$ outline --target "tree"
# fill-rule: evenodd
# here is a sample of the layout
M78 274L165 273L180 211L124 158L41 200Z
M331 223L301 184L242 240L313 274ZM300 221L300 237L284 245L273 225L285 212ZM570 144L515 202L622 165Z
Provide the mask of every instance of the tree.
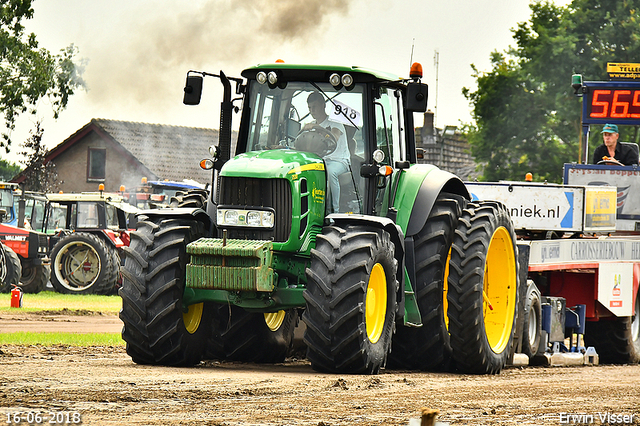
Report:
M13 163L3 159L0 159L0 181L7 182L15 176L21 171L21 167L17 164Z
M491 56L492 70L483 74L472 66L478 90L463 89L463 93L471 103L474 123L467 126L467 134L474 157L485 166L482 178L486 180L511 179L522 180L526 172L533 172L535 180L561 181L563 163L579 161L579 147L581 101L573 93L570 83L572 74L579 73L588 81L607 80L606 62L637 62L640 55L640 0L575 0L564 8L542 0L531 4L532 15L529 21L521 23L512 32L517 45L503 53L495 52ZM636 129L625 129L620 140L639 137ZM592 132L590 142L591 152L600 142L600 132Z
M55 119L67 105L69 97L73 94L75 89L85 86L77 72L73 59L78 49L72 45L61 50L59 54L53 56L47 49L39 48L35 34L24 34L24 27L21 22L25 19L31 19L34 12L30 0L4 0L0 6L0 110L5 122L5 129L0 140L0 146L8 150L11 143L11 131L15 129L16 120L19 114L27 112L35 114L38 100L45 97L50 99L53 109L53 115Z
M47 149L42 143L43 129L40 122L36 122L35 129L30 132L30 137L23 144L26 151L19 153L27 159L22 161L27 167L23 172L25 178L24 183L24 189L28 191L41 192L54 192L58 191L58 177L56 167L53 162L46 162Z

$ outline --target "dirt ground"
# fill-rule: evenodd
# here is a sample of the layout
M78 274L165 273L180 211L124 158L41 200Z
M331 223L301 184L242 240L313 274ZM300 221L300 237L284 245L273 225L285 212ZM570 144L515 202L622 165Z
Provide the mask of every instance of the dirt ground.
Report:
M305 360L292 359L276 365L206 362L194 368L176 368L141 366L132 363L123 347L96 347L88 348L3 345L0 351L0 424L15 424L13 413L21 411L24 425L29 415L34 424L57 423L73 424L80 420L87 425L309 425L326 426L349 425L407 425L410 418L419 418L421 407L439 409L439 422L455 425L494 425L619 424L640 424L640 365L575 367L510 367L497 376L476 376L387 370L376 376L316 374ZM0 314L0 332L23 330L37 331L120 332L121 323L115 314L94 314L87 312ZM43 417L36 422L36 413Z

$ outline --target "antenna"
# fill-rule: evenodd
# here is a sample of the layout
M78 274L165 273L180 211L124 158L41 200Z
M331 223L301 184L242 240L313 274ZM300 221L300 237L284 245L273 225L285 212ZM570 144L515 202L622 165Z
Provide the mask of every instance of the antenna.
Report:
M415 38L413 38L412 41L411 53L410 58L410 62L409 67L411 67L413 63L413 55L415 43Z
M439 51L436 49L434 52L434 65L436 72L436 80L435 78L436 84L435 98L434 113L434 128L436 127L437 123L437 116L438 94L438 83L439 61Z

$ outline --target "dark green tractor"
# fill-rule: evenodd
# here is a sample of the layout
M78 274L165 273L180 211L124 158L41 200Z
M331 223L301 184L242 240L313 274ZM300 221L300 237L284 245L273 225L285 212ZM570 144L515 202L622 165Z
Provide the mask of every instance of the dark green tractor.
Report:
M203 208L180 208L149 211L139 216L124 262L121 318L128 353L137 364L192 365L205 358L261 362L282 362L289 352L300 317L304 325L304 341L312 368L323 372L376 373L380 368L447 369L453 359L458 370L483 373L501 371L512 347L516 315L517 263L514 232L508 214L499 203L471 202L466 187L459 178L432 165L416 164L413 113L426 111L427 86L420 82L421 72L412 72L408 79L357 67L306 66L277 63L247 68L239 78L189 71L184 103L199 104L205 75L219 78L224 87L219 144L211 149L212 158L204 161L213 171L212 187ZM231 116L242 111L236 146L232 153ZM232 101L232 84L238 97Z

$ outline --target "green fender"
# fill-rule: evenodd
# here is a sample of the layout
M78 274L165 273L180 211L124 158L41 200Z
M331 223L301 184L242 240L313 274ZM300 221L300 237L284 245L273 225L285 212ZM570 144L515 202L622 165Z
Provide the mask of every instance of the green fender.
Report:
M433 165L417 164L400 172L394 205L398 213L396 222L404 232L405 237L410 237L418 233L424 226L437 197L442 192L449 192L470 199L470 195L462 180L453 174L442 170Z

